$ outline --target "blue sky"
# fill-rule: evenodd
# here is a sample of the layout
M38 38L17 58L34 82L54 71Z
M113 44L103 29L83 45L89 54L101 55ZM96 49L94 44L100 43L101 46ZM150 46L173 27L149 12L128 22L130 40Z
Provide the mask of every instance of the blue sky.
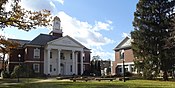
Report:
M139 0L43 0L38 0L32 1L34 0L21 0L21 5L25 8L31 10L39 10L46 9L50 10L53 16L59 16L61 20L61 24L63 29L64 34L62 35L68 35L72 37L87 47L93 50L91 56L98 55L103 59L109 59L114 60L114 52L113 50L118 43L133 30L132 22L134 17L134 12L136 9L136 5L138 1ZM41 27L30 31L28 32L11 27L7 28L6 28L2 31L1 29L0 33L10 38L22 39L27 40L31 40L41 33L47 34L51 31L51 27L45 28Z

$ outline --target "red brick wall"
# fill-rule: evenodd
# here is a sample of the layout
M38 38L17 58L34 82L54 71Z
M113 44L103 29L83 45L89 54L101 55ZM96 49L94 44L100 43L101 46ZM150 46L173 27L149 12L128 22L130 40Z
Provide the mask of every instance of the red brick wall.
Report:
M20 60L21 61L23 62L24 60L24 49L11 49L10 52L11 52L9 57L9 61L12 62L18 62L19 60L18 54L19 55L20 54L21 55Z
M112 70L113 72L111 73L116 74L117 73L116 71L117 67L116 69L117 66L117 63L122 63L122 60L120 58L120 50L116 51L115 52L115 61L113 63ZM125 62L133 62L134 58L133 54L133 50L130 48L131 49L126 49L124 53L124 56Z
M85 61L83 62L90 63L90 52L88 51L83 52L85 53L85 57L84 55Z
M17 65L18 65L19 59L18 54L22 55L21 56L20 61L24 63L25 61L41 61L41 62L39 62L39 63L40 65L40 70L43 74L44 67L43 69L43 64L42 60L43 62L44 60L44 48L37 48L40 49L40 58L33 58L34 50L36 47L30 47L32 46L28 47L30 46L26 47L25 49L12 49L10 54L9 61L10 62L9 67L9 71L12 72L16 64ZM34 62L29 62L31 63L27 62L25 64L29 65L30 68L33 69L33 66ZM38 63L38 62L35 62L37 63Z
M40 66L40 70L39 74L43 74L44 72L44 64L42 63L37 63L31 62L33 63L26 63L28 67L29 65L29 68L33 69L33 64L39 64Z
M126 51L125 49L124 56L125 62L133 62L134 58L132 49L127 49ZM118 63L122 63L122 60L120 58L120 51L115 51L115 61Z
M30 46L26 47L25 54L25 60L34 61L44 61L44 48L40 47L30 47L32 46L28 47ZM36 49L36 48L40 49L40 58L34 58L34 49Z

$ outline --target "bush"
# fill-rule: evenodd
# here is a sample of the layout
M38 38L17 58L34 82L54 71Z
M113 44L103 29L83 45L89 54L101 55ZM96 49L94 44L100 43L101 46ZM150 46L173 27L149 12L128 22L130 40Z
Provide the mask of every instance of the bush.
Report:
M15 67L12 73L11 72L11 77L14 78L19 77L17 76L22 77L34 77L35 75L34 76L34 71L27 66L25 65L21 66L15 66Z
M126 71L125 76L130 77L133 75L131 72L127 72Z
M1 73L3 76L3 78L10 78L10 74L6 71L0 71L3 73Z
M90 76L90 71L86 70L85 70L82 75L83 76Z

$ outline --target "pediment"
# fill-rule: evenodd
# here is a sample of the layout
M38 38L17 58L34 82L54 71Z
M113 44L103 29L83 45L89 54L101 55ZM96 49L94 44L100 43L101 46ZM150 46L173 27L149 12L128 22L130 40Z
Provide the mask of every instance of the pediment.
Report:
M122 42L120 42L116 48L121 48L131 46L131 38L126 37Z
M49 42L47 44L51 45L55 45L60 46L58 45L63 46L77 47L82 47L83 49L84 46L74 39L69 36L66 36L59 38Z

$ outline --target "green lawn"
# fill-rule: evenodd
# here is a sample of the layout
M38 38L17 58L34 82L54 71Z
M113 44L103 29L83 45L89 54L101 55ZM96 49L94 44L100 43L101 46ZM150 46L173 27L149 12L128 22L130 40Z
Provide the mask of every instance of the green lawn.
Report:
M62 81L54 79L50 80L36 79L31 78L29 79L21 79L21 83L14 83L16 82L16 78L15 80L13 79L9 81L10 80L0 80L0 88L5 88L3 87L10 88L137 88L135 87L139 88L143 88L147 87L152 88L175 88L175 82L161 81L142 80L130 80L125 82L125 83L121 81L112 81L114 82L106 81L97 82L99 81L80 82L64 81Z

